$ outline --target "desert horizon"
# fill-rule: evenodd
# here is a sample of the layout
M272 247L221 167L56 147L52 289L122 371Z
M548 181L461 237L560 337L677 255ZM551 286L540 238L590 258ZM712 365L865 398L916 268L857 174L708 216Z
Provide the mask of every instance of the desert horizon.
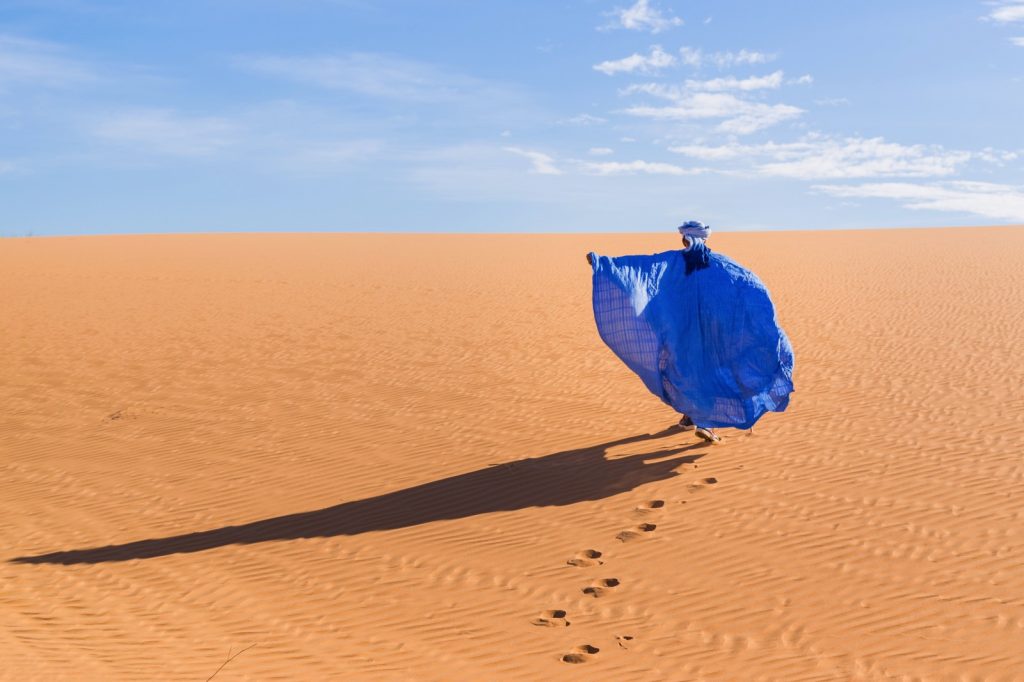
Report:
M53 232L11 231L0 235L0 239L56 239L118 237L182 237L248 235L343 235L389 236L542 236L547 235L578 236L610 235L664 237L665 229L610 229L592 230L582 229L504 230L471 229L454 231L440 229L434 230L382 228L378 229L352 229L348 228L229 230L212 228L186 231L178 230L104 231L100 230L84 232ZM818 228L775 226L771 227L714 227L715 236L725 234L832 233L899 230L897 231L984 230L1017 229L1024 227L1024 223L983 224L979 223L965 224L948 223L912 225L907 224L848 226L837 228L822 227Z
M586 254L652 253L679 247L676 234L422 234L268 233L0 239L0 305L6 322L0 372L0 514L4 551L0 561L0 679L332 679L386 680L1015 679L1024 664L1024 542L1018 498L1024 490L1023 362L1024 228L951 229L714 233L708 245L755 271L767 286L795 351L795 392L787 412L767 415L750 431L722 429L723 443L709 445L674 427L678 414L657 400L602 342L595 331Z

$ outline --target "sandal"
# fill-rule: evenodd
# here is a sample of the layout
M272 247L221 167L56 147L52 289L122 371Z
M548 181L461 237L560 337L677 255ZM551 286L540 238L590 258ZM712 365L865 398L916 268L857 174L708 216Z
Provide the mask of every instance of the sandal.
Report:
M697 427L695 433L696 436L710 443L717 443L721 441L721 438L711 430L703 427Z
M684 414L683 415L679 422L678 421L678 426L681 430L686 431L694 430L696 427L694 423L690 417Z

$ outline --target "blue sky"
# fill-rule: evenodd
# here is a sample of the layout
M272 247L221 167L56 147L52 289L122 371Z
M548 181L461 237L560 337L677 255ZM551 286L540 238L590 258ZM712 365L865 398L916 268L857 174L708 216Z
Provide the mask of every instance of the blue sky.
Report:
M1024 223L1024 1L758 1L640 0L512 1L430 0L6 0L0 7L0 235L263 230L533 231L667 230L685 219L701 219L719 229L807 229Z

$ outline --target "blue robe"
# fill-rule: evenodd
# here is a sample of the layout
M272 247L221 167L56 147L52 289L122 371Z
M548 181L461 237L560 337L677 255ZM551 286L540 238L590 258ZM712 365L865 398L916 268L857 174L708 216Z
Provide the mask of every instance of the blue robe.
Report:
M660 400L690 417L698 426L749 428L767 411L785 411L792 391L793 352L790 342L776 320L774 307L765 287L754 274L723 255L711 252L699 239L691 248L650 255L611 257L592 254L594 314L600 337Z

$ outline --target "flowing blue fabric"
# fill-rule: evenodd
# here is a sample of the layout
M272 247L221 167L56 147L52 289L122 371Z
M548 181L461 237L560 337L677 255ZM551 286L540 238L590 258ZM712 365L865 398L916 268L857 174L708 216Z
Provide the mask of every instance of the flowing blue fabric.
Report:
M698 426L749 428L766 412L786 410L792 390L793 352L788 338L777 323L774 307L766 288L754 274L727 257L710 251L700 239L689 248L650 255L611 257L592 254L594 314L600 336L613 352L639 376L649 390L673 408L689 416Z

